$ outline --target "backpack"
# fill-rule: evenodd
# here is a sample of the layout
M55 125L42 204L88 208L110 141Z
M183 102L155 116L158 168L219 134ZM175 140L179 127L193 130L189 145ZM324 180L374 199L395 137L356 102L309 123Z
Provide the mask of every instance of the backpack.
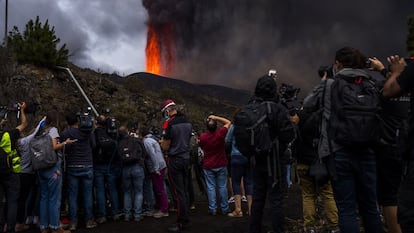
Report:
M121 161L125 164L135 164L137 163L141 165L144 165L144 160L146 153L143 143L138 139L133 137L128 136L128 137L119 141L119 145L118 145Z
M255 101L244 106L239 113L237 113L234 119L234 130L233 135L235 139L235 145L244 156L249 157L253 155L257 155L264 152L268 152L272 149L273 145L273 140L270 133L270 126L268 123L268 116L271 112L273 102L268 101L260 102Z
M49 168L53 166L57 163L58 159L57 155L54 149L53 148L53 144L52 139L49 134L49 129L41 134L36 136L31 140L29 144L30 146L30 150L32 166L35 171L38 170Z
M86 134L90 134L94 129L94 117L89 114L80 114L82 115L78 115L79 119L79 124L78 128L81 133Z
M111 136L107 131L105 128L98 128L93 132L95 133L96 147L94 151L96 162L101 163L109 163L116 152L117 148L117 141L113 138Z
M335 76L335 80L332 84L331 89L331 113L328 126L328 136L337 143L344 146L356 148L363 147L367 147L378 141L380 137L381 124L380 113L380 92L372 78L368 75L361 75L358 73L342 74L340 73Z

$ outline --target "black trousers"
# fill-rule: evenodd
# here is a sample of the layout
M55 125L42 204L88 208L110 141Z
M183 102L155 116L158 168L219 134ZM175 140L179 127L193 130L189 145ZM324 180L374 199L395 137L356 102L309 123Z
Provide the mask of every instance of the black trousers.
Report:
M19 196L20 182L19 176L15 173L11 173L6 176L2 176L0 179L0 229L3 229L4 224L7 223L7 232L14 232L16 223L17 212L18 206L17 201ZM6 209L4 208L5 206L3 202L4 196L6 199ZM5 215L7 216L5 219Z
M177 222L181 227L185 227L189 225L189 205L190 207L189 200L188 185L190 166L190 159L185 159L178 157L168 157L168 173L169 179L173 193L174 198L175 198L178 211L177 217Z
M253 180L254 178L253 200L251 208L251 215L249 221L249 233L262 233L263 210L265 209L266 197L268 200L269 206L270 214L264 215L270 217L269 221L272 226L273 233L280 233L284 232L285 224L283 209L284 199L286 195L287 188L286 183L286 170L285 166L277 166L281 169L277 178L278 179L278 183L274 185L274 179L273 175L274 171L273 167L271 168L272 172L272 176L269 176L267 161L265 160L256 160L256 165L254 169Z
M401 184L399 192L398 201L398 220L400 224L403 233L414 232L414 174L414 159L411 159L407 165L407 171Z
M20 178L20 194L18 200L17 219L17 223L24 223L25 219L26 209L26 203L28 198L30 194L35 195L35 191L36 179L36 174L21 173L19 174L18 174ZM31 205L31 210L33 209L33 205ZM28 211L26 212L30 212L32 211Z

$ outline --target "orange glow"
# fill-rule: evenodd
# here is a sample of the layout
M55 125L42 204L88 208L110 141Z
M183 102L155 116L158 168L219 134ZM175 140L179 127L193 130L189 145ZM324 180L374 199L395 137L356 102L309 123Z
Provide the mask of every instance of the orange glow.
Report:
M161 73L161 55L159 39L157 34L154 29L150 26L148 28L147 36L146 57L146 72L147 72L160 75Z

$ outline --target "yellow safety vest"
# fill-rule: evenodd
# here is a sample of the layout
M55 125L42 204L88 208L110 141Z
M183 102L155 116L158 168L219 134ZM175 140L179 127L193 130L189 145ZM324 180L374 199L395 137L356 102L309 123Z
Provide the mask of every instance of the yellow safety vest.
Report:
M10 136L8 132L4 132L0 142L0 146L8 156L8 165L11 166L12 169L14 173L20 173L21 171L20 157L18 154L16 149L12 149Z

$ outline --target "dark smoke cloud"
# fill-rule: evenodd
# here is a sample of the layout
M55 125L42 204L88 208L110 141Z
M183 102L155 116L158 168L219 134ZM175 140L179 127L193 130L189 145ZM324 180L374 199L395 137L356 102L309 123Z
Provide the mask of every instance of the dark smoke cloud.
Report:
M291 83L307 90L318 81L317 72L318 66L332 63L335 51L344 46L352 46L360 49L368 56L376 56L385 61L386 56L396 53L406 55L405 43L407 31L407 16L414 13L414 1L406 0L399 1L379 0L356 1L358 0L338 1L323 0L317 1L300 0L296 1L284 0L196 0L143 0L144 4L148 10L151 22L158 23L172 22L175 26L178 57L175 72L172 76L194 82L219 84L241 88L252 89L257 78L267 72L269 68L277 68L281 82Z

